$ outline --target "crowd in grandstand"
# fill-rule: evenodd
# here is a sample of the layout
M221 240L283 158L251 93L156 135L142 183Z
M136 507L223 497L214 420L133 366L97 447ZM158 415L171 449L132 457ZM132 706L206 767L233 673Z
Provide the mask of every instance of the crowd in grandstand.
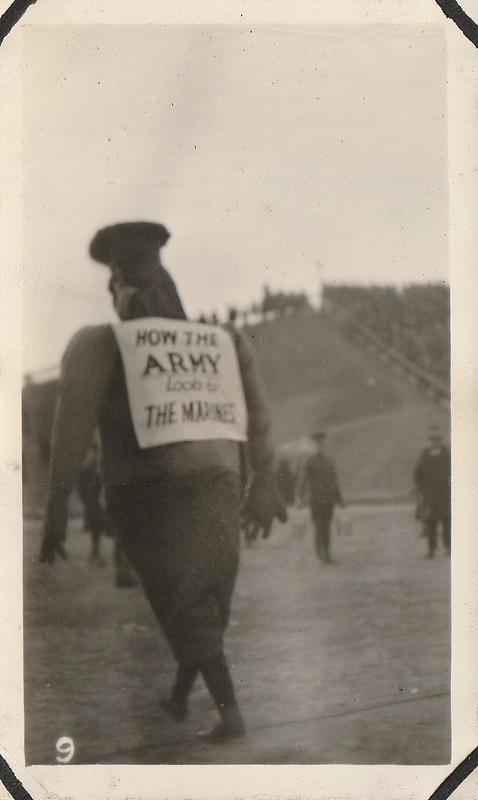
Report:
M450 367L450 299L449 288L445 283L423 285L413 284L400 289L393 286L368 286L327 284L323 288L323 305L330 310L338 309L347 314L348 318L374 334L387 346L394 349L418 367L448 383ZM268 319L269 315L278 316L312 307L305 293L274 292L265 286L262 300L246 309L228 308L228 318L230 322L246 325ZM217 324L219 316L215 313L211 315L201 315L201 321Z
M345 311L350 317L375 334L387 345L394 348L415 364L430 373L447 381L450 367L450 328L449 287L444 284L412 285L400 289L390 286L374 286L368 287L348 285L329 285L324 286L323 297L324 303L332 308L336 306Z
M263 289L263 296L260 302L252 303L248 308L238 308L232 305L228 308L226 318L228 322L245 326L266 320L270 317L281 316L311 307L307 295L303 292L272 291L266 284ZM211 324L218 324L220 320L216 311L209 314L201 313L198 321Z

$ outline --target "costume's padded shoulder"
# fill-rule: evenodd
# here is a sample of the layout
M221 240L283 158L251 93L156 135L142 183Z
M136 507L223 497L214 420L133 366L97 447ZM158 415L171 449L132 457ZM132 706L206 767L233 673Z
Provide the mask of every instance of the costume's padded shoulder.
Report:
M116 355L117 349L116 343L113 331L111 325L98 325L94 326L85 326L75 333L70 340L65 351L63 362L82 362L86 360L98 361L98 359L106 358L108 360Z
M253 356L252 346L250 341L247 336L230 323L226 323L221 327L229 333L234 343L240 362L241 363L249 363Z

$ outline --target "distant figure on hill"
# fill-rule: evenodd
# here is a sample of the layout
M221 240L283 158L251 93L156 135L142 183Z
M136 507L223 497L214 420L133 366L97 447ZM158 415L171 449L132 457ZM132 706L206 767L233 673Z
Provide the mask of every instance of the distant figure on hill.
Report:
M449 447L445 446L440 430L437 426L432 426L429 431L428 440L428 445L422 452L414 472L414 480L417 496L418 515L423 523L423 532L428 541L428 549L427 558L433 558L437 545L438 526L440 525L446 554L450 556L451 548L451 463Z
M279 491L288 506L294 504L296 484L296 477L290 466L289 462L285 458L279 462L276 474L276 484Z
M312 517L315 528L315 540L317 554L320 560L327 564L332 563L330 556L330 533L335 504L344 507L344 503L339 484L335 465L331 457L324 452L324 444L326 437L325 431L319 430L312 435L316 445L316 451L308 460L306 464L303 479L305 490L308 494Z

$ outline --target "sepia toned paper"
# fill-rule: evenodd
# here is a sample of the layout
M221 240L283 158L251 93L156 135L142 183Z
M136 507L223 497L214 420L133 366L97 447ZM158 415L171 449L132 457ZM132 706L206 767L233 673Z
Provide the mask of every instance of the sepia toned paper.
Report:
M478 301L476 213L478 209L476 50L434 2L328 3L151 3L134 3L116 2L99 9L83 3L40 2L30 8L2 44L1 344L2 406L2 613L0 751L33 798L138 798L359 797L427 798L477 744L476 624L478 601L476 589L477 435L476 305ZM288 704L279 691L263 717L272 721L269 733L252 731L251 742L232 752L232 763L208 752L205 763L162 763L155 755L155 732L142 735L140 708L131 728L120 695L97 692L90 736L73 743L88 763L60 763L73 732L53 719L48 690L35 702L26 688L48 645L62 664L70 632L59 625L45 646L30 620L24 630L24 608L32 609L24 577L43 568L45 597L53 597L72 565L23 563L22 468L21 394L25 379L56 377L67 342L81 326L111 323L116 320L106 288L107 272L88 258L88 244L96 229L115 222L143 218L166 223L173 233L164 258L183 294L191 320L213 310L225 318L231 306L240 310L259 298L262 288L305 293L317 302L319 284L449 283L451 288L451 432L453 488L450 631L449 699L450 727L443 723L443 745L433 763L420 758L431 728L401 729L383 762L372 763L365 720L317 723L308 698L296 687L297 713L283 720L279 712ZM286 448L301 435L301 416L310 413L300 377L278 420L292 432L276 439ZM338 755L335 763L307 756L298 764L296 722L307 721L319 745ZM97 661L86 659L84 673L108 687L108 670L116 667L107 642ZM403 706L396 705L377 715L377 741L402 725ZM302 664L300 650L289 664L288 684L299 687L321 664ZM274 661L268 662L272 683L281 667L280 653L295 636L285 617ZM338 710L340 676L320 676L324 705L329 692ZM268 600L250 598L249 619L265 620ZM65 715L88 701L88 692L79 684L78 697L64 697ZM471 775L454 796L474 797L477 780ZM144 707L156 702L150 675L144 677ZM143 641L133 622L120 618L130 642ZM274 735L280 742L280 763L268 763L263 753L274 753ZM30 524L39 545L42 521L40 513ZM290 514L300 548L302 517ZM345 421L332 441L342 443L350 431ZM437 579L434 595L438 602L449 586ZM341 542L354 534L344 513ZM276 372L285 369L277 342ZM408 598L410 615L424 613L418 607ZM361 748L355 748L361 724L365 731ZM446 424L448 410L439 406L438 418ZM371 681L370 706L380 688ZM112 643L116 634L112 587ZM336 661L350 675L346 656ZM410 441L410 450L418 452L423 442ZM262 714L259 699L249 713ZM344 676L344 697L352 696ZM39 764L34 753L48 754ZM138 644L136 659L146 658Z

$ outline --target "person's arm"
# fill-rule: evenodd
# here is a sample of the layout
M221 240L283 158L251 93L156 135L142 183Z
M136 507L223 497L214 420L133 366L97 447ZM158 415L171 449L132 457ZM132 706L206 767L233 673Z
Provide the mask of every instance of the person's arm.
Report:
M422 453L416 465L413 475L414 486L416 491L420 491L422 487L423 481L423 468L424 454Z
M336 503L342 507L344 507L345 503L344 502L343 497L337 475L336 469L334 466L335 488L335 495Z
M426 515L425 502L423 492L423 475L424 453L422 452L413 472L413 484L412 493L415 497L415 519L418 520L423 521Z
M287 521L287 512L285 503L277 490L274 469L274 453L271 439L269 415L261 382L250 345L236 329L229 329L235 343L240 369L248 415L248 438L250 463L253 471L253 476L245 502L243 512L247 527L246 534L249 538L255 538L261 529L265 538L270 534L274 517L282 521Z
M52 448L48 498L44 527L44 543L61 542L65 537L67 522L69 497L74 487L94 431L97 426L107 385L116 357L116 347L111 329L107 326L82 329L73 337L68 345L63 358L57 393L56 407L52 435ZM52 550L46 546L42 552L43 560L52 561Z
M303 463L299 471L297 494L300 506L307 505L310 499L311 476L312 470L311 460L309 457L305 463Z
M232 337L234 337L246 402L248 417L248 434L249 456L252 468L255 473L262 472L272 473L274 469L274 452L271 439L271 431L270 420L264 391L251 346L242 334L235 330Z

